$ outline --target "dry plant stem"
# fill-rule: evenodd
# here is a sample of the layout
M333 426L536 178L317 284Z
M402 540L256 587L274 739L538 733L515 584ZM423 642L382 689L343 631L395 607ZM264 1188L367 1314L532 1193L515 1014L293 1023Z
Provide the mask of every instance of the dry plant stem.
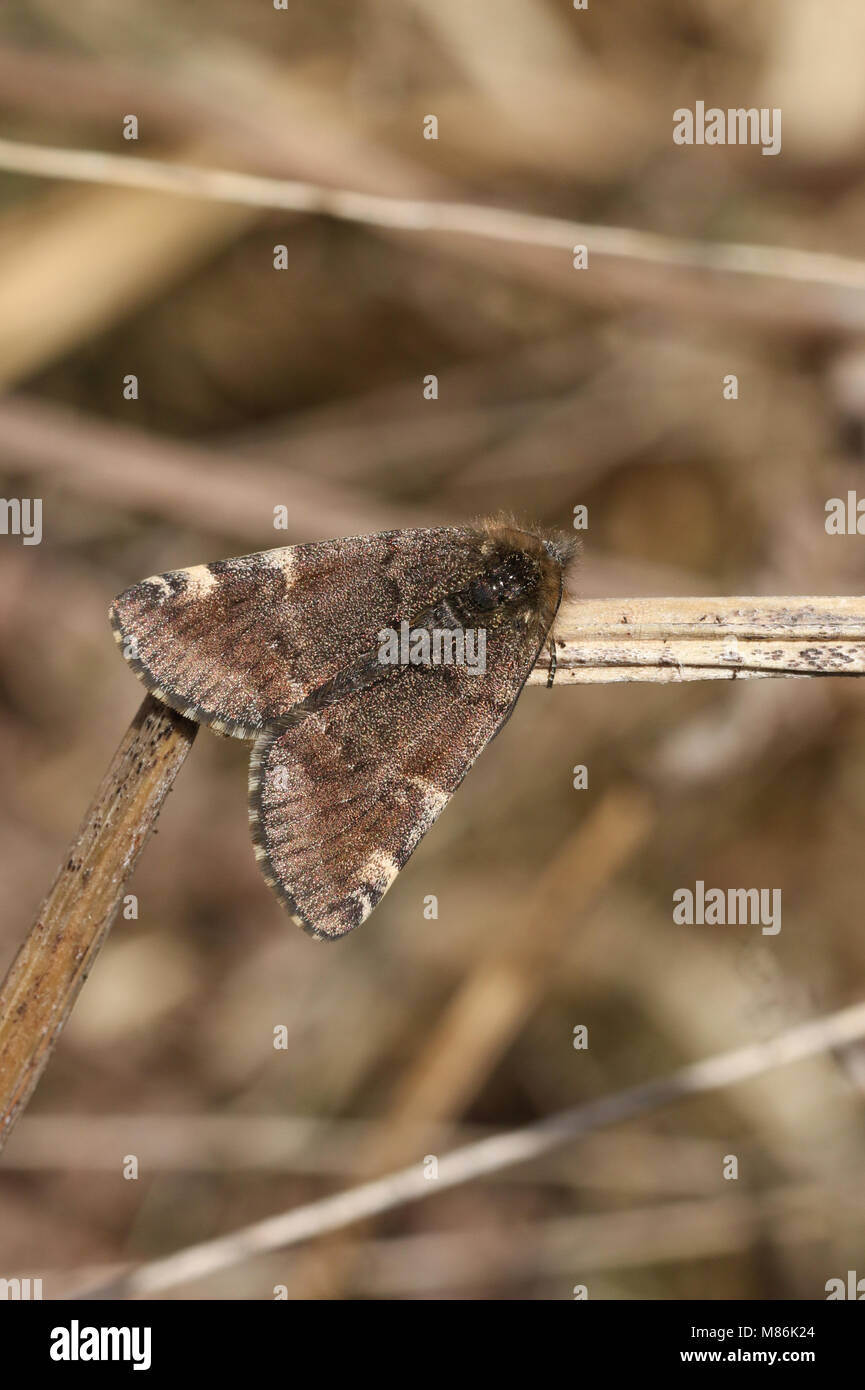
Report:
M187 1248L133 1270L110 1283L83 1292L86 1298L146 1297L187 1282L206 1277L261 1254L286 1247L490 1174L514 1164L527 1162L598 1129L642 1115L678 1100L746 1081L771 1070L851 1044L865 1036L865 1003L861 1003L790 1029L773 1038L719 1054L665 1076L551 1116L523 1129L506 1132L450 1152L439 1161L437 1180L427 1180L422 1159L388 1176L266 1219L225 1236Z
M11 966L0 992L0 1150L31 1096L57 1042L79 992L105 940L119 906L124 889L165 798L195 738L197 726L147 697L129 727L30 931Z
M62 149L0 139L0 168L40 176L145 189L231 204L318 214L378 227L411 231L437 231L569 251L577 244L587 244L592 254L680 269L761 277L859 292L865 289L865 262L844 256L749 244L706 244L630 229L578 223L569 220L467 203L426 201L377 195L297 181L90 150Z
M663 682L790 676L809 677L835 675L865 675L865 597L786 597L604 599L569 603L558 619L556 684L638 681ZM550 657L545 651L528 680L533 684L546 683Z

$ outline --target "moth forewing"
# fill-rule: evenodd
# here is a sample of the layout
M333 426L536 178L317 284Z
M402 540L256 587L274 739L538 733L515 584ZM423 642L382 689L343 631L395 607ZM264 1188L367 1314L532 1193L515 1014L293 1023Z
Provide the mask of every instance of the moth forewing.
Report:
M265 877L298 924L321 939L340 937L364 920L376 906L479 754L506 721L554 622L576 547L564 538L495 519L473 527L399 531L267 551L157 576L134 585L115 600L110 617L123 655L152 694L186 716L220 731L255 741L250 763L250 815L255 851ZM380 636L409 627L415 643L389 646L398 658L385 660ZM452 653L445 663L423 655L425 651ZM444 628L451 642L432 641Z

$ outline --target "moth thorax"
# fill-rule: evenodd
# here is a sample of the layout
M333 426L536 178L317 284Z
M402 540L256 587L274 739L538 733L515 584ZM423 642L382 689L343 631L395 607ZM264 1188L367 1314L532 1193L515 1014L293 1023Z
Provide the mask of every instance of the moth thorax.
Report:
M522 552L513 552L497 565L472 581L467 590L470 602L480 611L486 612L519 600L535 587L538 577L537 565L530 557Z

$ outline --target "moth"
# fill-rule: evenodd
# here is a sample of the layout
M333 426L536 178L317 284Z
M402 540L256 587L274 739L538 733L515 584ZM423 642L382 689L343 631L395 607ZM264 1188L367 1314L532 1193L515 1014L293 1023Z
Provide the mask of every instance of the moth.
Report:
M379 902L485 746L503 728L544 645L550 643L550 685L555 671L554 624L575 557L576 540L497 518L468 527L413 529L280 548L166 573L134 584L114 601L109 617L125 659L154 696L186 717L226 735L253 741L248 782L253 847L265 878L296 923L318 939L338 939L364 921ZM484 663L423 657L438 632L464 643L465 654L484 648Z

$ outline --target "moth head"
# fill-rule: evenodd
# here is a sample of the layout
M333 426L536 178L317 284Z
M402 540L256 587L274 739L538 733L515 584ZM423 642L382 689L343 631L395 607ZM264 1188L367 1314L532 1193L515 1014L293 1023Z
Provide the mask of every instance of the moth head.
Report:
M525 527L506 515L479 522L478 529L484 537L481 550L485 558L485 572L475 580L479 597L477 605L480 610L489 613L493 621L497 618L526 628L528 637L539 642L549 633L576 559L577 539L534 527ZM481 600L487 601L487 608L481 609Z

